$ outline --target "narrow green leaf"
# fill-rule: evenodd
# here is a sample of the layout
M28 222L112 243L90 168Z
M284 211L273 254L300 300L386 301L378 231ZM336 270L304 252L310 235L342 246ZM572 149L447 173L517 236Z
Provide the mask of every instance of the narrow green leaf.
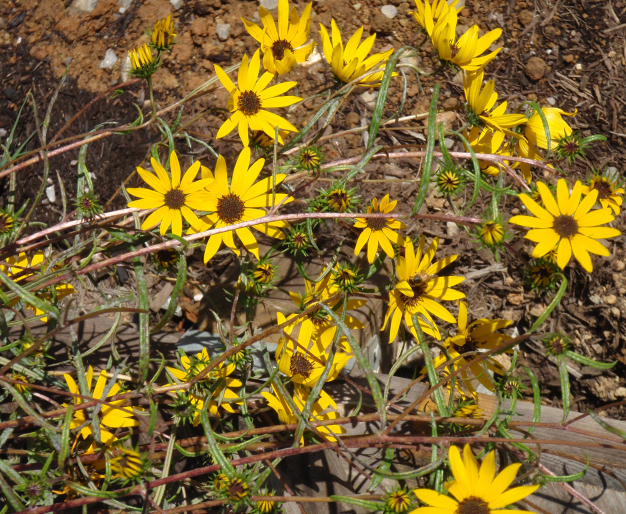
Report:
M601 362L595 360L581 355L574 352L568 349L565 353L566 356L575 361L581 364L585 365L599 369L607 370L612 368L616 365L618 361L608 362L607 363Z
M418 192L413 209L411 214L413 215L417 213L423 204L429 187L435 142L437 105L440 86L438 81L434 88L431 100L428 122L428 135L426 149L426 153L422 170Z
M567 420L571 406L571 397L569 376L564 355L557 355L557 362L559 374L561 385L562 394L563 410L563 423Z

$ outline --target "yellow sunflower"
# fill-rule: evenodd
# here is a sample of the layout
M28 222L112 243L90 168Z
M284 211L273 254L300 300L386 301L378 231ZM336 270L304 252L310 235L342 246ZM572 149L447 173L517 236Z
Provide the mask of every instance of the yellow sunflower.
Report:
M299 338L305 341L315 340L320 342L324 348L328 348L335 336L337 328L332 318L321 308L294 322L293 328L300 326ZM301 312L310 307L335 295L339 290L339 286L330 274L314 284L305 279L305 293L301 294L291 291L289 292L291 299ZM364 329L364 325L360 321L347 313L343 322L350 328L356 330ZM367 303L365 299L351 299L347 301L346 310L349 311L358 309ZM276 319L280 325L298 314L292 313L286 317L279 311ZM342 305L341 300L337 299L327 304L331 309Z
M294 5L290 11L288 0L278 0L278 29L271 14L264 7L259 7L259 13L264 29L244 18L241 18L249 34L261 44L261 49L264 53L263 62L264 68L271 73L285 74L297 63L302 63L308 58L315 46L315 41L305 46L310 32L312 3L307 4L300 18Z
M359 254L367 242L367 259L370 264L374 262L379 246L391 258L395 258L395 252L391 244L402 245L404 238L393 230L405 229L406 225L402 222L393 218L384 218L357 218L354 227L363 229L355 245L355 256ZM367 213L390 213L397 206L397 201L389 201L388 193L379 203L376 197L374 198L371 205L367 207Z
M248 128L255 130L262 130L273 139L275 135L275 127L279 126L279 130L296 131L298 129L285 119L265 109L272 108L285 107L303 100L296 96L279 96L296 86L297 82L284 82L271 87L267 87L275 75L266 71L259 79L260 65L260 50L257 50L249 62L247 54L243 56L241 66L238 71L237 87L220 66L214 64L216 73L221 83L230 92L229 111L233 114L221 126L216 136L218 139L227 136L237 127L242 142L245 147L249 147L249 139ZM278 142L283 145L283 140L279 133Z
M433 0L431 5L430 0L415 0L417 11L413 12L414 11L409 12L424 31L431 37L435 24L441 19L448 15L448 11L453 8L457 11L463 8L463 5L458 5L460 0L455 0L449 4L446 0Z
M480 70L496 56L501 49L501 47L486 55L482 56L502 33L500 28L492 30L479 38L479 25L472 26L456 41L456 31L458 19L457 10L453 8L449 8L444 16L440 17L432 31L431 40L441 60L457 65L462 69L469 71L475 71Z
M292 410L278 389L272 383L272 389L274 394L267 392L261 392L262 396L267 400L269 405L278 415L279 419L282 424L290 424L298 422L298 417ZM311 411L310 421L319 421L336 419L340 417L337 408L336 402L322 389L317 400L312 406ZM296 386L294 391L293 400L297 409L301 412L308 399L310 391L306 387ZM335 435L346 433L345 427L338 425L317 426L318 431L326 436L329 441L335 441ZM300 442L301 447L304 443L304 436Z
M582 189L582 194L587 195L594 190L598 190L598 196L597 200L603 208L611 207L615 215L619 215L621 206L623 201L621 197L625 192L623 188L618 186L617 180L616 180L605 175L593 174L588 185L584 185Z
M211 213L201 217L199 230L190 229L190 233L204 231L210 228L219 228L263 217L267 213L261 208L270 208L272 204L272 176L256 182L266 160L261 158L250 165L251 149L247 147L240 152L229 184L226 160L220 155L215 166L215 178L208 168L202 167L202 177L216 180L211 185L209 198L203 208ZM208 262L220 248L223 241L237 255L241 255L233 237L233 230L209 236L204 256L204 263ZM250 228L245 227L234 230L245 249L259 259L258 243ZM284 220L254 225L253 228L273 238L285 239L285 234L280 230L289 226ZM275 205L289 195L283 193L275 193ZM286 176L285 174L276 174L276 185L280 184ZM287 198L286 203L290 202L293 198Z
M173 46L176 35L174 25L171 19L171 13L164 19L158 20L155 24L150 34L152 47L158 51L168 50Z
M171 179L164 168L155 158L151 159L152 166L156 172L156 176L140 167L137 167L137 172L146 183L154 189L140 188L128 188L128 193L141 199L129 202L128 206L141 209L157 209L146 218L140 227L144 230L149 230L160 223L160 234L164 236L171 224L173 234L181 237L183 229L182 217L194 228L202 225L192 209L205 210L205 204L210 197L204 188L212 182L212 178L204 178L194 181L201 167L200 161L194 162L185 173L181 180L181 169L176 152L171 152L170 161Z
M540 257L557 248L557 264L562 270L570 262L572 254L586 271L592 272L593 268L590 253L603 256L610 256L608 249L596 240L615 237L621 234L618 229L602 226L615 220L610 208L606 208L590 211L598 199L598 190L594 188L581 202L582 184L577 181L570 195L566 179L560 179L557 184L557 195L556 200L547 186L541 182L537 184L545 209L525 194L520 194L519 197L527 208L535 217L521 215L511 218L510 223L532 228L526 234L526 238L537 243L532 255L535 259Z
M468 325L467 321L468 317L467 306L464 302L460 302L459 310L457 335L446 339L443 344L452 359L459 357L461 354L473 351L490 350L512 339L512 337L498 332L497 331L510 325L512 321L500 319L491 320L485 319L476 320ZM461 372L462 382L473 396L477 396L471 380L477 379L485 388L494 391L494 385L482 364L489 370L502 376L504 369L493 357L489 357L472 365L469 369ZM476 359L477 354L459 359L454 364L457 368ZM435 368L447 361L447 357L443 353L434 360ZM506 352L512 353L513 349Z
M570 116L575 116L576 112L572 113L568 113L558 108L547 107L542 109L549 127L551 142L551 150L555 150L558 145L558 140L571 134L572 130L562 117L562 115ZM526 123L524 130L524 134L529 142L540 148L548 149L547 139L545 129L541 117L538 112L535 112Z
M469 133L464 130L464 136L468 141L475 153L508 155L506 147L500 150L505 137L504 132L487 129L481 131L479 127L473 126ZM478 162L482 173L492 176L498 175L501 171L500 167L492 162L479 160Z
M207 390L217 382L218 386L212 389L207 409L209 414L219 415L219 407L230 413L235 413L231 403L241 404L241 400L233 402L223 402L223 400L234 400L240 397L233 389L242 387L242 382L230 376L236 368L236 363L231 363L226 366L222 362L195 385L194 389L188 393L191 404L196 408L192 425L197 426L200 421L200 413L203 409ZM197 353L195 357L181 356L180 361L184 370L168 366L167 370L181 383L188 383L208 366L211 361L208 351L205 347L201 352Z
M382 79L387 59L393 53L393 49L380 53L376 53L366 58L375 43L376 34L372 34L359 45L364 28L360 27L350 38L344 49L342 38L341 34L334 19L331 19L332 40L324 26L320 24L320 36L325 57L337 79L344 83L349 83L369 71L375 69L379 71L363 78L358 84L369 87L375 87L380 85L379 81ZM394 72L393 77L398 74Z
M275 357L281 372L293 382L308 387L312 387L317 383L325 368L328 358L328 346L323 345L321 340L317 339L310 340L312 333L301 329L296 340L289 337L281 338L276 351ZM330 373L326 381L334 381L346 364L352 357L344 339L338 346L330 369ZM294 325L284 329L286 334L291 335ZM278 312L279 324L285 321L284 316Z
M500 510L505 507L515 503L535 492L541 486L537 485L516 487L507 491L507 487L512 483L521 465L517 463L507 466L496 478L495 451L490 451L479 467L469 445L465 445L463 452L464 461L457 446L451 446L449 450L450 467L455 480L445 484L445 488L454 498L429 489L417 489L413 491L418 499L427 505L414 510L409 514L492 514L503 513L532 514L528 511L512 510Z
M436 300L455 300L466 297L463 293L452 288L464 281L465 277L455 276L437 277L437 273L457 259L457 255L446 257L432 264L438 245L438 238L434 239L425 251L425 239L423 235L416 250L412 241L408 237L405 243L405 255L398 258L396 269L398 282L390 294L389 302L382 331L386 328L388 322L391 321L389 343L396 339L403 316L406 324L416 339L417 334L413 324L412 315L417 314L422 330L436 338L441 339L438 327L431 317L431 313L443 320L452 323L456 322L455 318L446 308L439 304ZM421 319L420 315L426 319Z
M113 406L107 405L102 405L98 413L98 417L100 421L100 430L101 442L106 445L112 445L118 438L105 428L119 428L140 426L139 421L134 416L133 408L122 406L129 400L117 400L109 402ZM86 383L92 399L102 400L117 395L121 389L121 385L118 381L109 390L105 398L102 397L107 385L107 376L106 371L102 370L92 391L93 375L93 368L89 366L86 376ZM69 425L71 429L84 425L91 415L88 410L76 410ZM63 374L71 394L81 394L80 389L71 375ZM91 423L87 423L80 431L80 435L85 439L95 434ZM73 404L77 405L90 400L74 397ZM95 447L94 441L88 451L93 451ZM64 408L69 405L63 404ZM135 409L142 410L140 407Z
M26 253L22 252L15 256L7 257L6 262L7 266L0 264L0 271L6 273L10 279L24 287L27 278L32 277L35 273L34 268L39 267L45 260L44 252L39 250L29 259ZM53 286L55 290L57 302L69 295L75 293L74 287L70 284L61 283ZM43 311L34 306L30 306L35 312L35 316L41 316L41 321L45 323L48 319ZM53 298L49 292L40 292L36 296L48 302ZM11 302L11 306L15 305L21 300L18 297ZM4 287L0 284L0 291Z
M504 131L515 138L520 136L505 130L524 123L528 120L524 114L506 114L507 102L504 102L492 110L498 98L498 94L494 91L495 85L494 81L490 80L481 92L484 75L482 68L475 72L464 71L464 91L468 109L468 120L472 125L479 126L486 126L494 130Z

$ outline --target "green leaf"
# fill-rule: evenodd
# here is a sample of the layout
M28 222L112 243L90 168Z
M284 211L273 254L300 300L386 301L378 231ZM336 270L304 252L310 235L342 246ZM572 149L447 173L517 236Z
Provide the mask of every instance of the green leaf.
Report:
M564 354L556 356L561 385L563 409L563 423L567 420L571 406L571 397L569 375L567 368Z
M581 364L585 365L599 369L607 370L612 368L616 365L618 361L603 363L576 353L568 349L565 353L567 357Z
M428 135L426 149L426 153L422 170L418 192L411 215L416 214L424 203L429 186L435 142L437 105L440 86L438 81L434 88L431 100L428 122Z
M378 511L383 510L384 506L384 502L379 502L368 500L364 500L356 497L335 495L331 495L330 498L335 501L363 507L374 511Z

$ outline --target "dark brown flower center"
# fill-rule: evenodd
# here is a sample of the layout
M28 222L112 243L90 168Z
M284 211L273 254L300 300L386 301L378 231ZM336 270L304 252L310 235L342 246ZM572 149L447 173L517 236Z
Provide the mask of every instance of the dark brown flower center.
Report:
M228 488L228 493L230 498L235 498L239 499L243 498L247 496L247 492L248 486L241 479L235 478L230 484Z
M455 58L459 52L460 50L459 46L457 44L450 41L451 49L451 58Z
M594 189L598 191L598 199L606 199L610 198L613 192L611 186L608 182L603 180L595 182Z
M238 108L244 115L248 116L252 116L256 114L260 111L261 107L261 98L253 91L243 91L240 96L238 100Z
M401 300L406 304L407 307L411 308L415 306L419 303L423 296L426 290L427 282L420 282L418 283L410 284L413 291L413 298L400 293Z
M293 375L299 374L305 379L309 378L313 369L313 365L303 354L297 353L292 356L290 364L290 373Z
M272 48L272 54L276 60L281 60L284 58L284 54L285 50L293 51L293 47L288 41L279 39L273 43Z
M384 226L385 227L387 223L387 219L382 217L378 217L380 218L366 218L366 223L369 228L373 230L382 230Z
M223 196L218 200L217 211L218 216L225 224L233 224L239 222L243 215L245 207L241 199L236 195L230 192L227 196Z
M468 497L459 503L455 514L491 514L491 510L486 502L480 498L474 497Z
M563 238L568 238L572 237L578 233L578 223L572 216L568 215L560 215L554 219L553 225L553 229L557 232L557 234Z
M537 266L537 267L533 268L532 273L534 280L535 284L544 284L549 283L553 273L553 271L548 265Z
M185 202L185 195L181 190L176 188L171 190L166 193L164 199L165 205L171 209L180 209L184 206Z
M335 190L328 195L329 205L335 210L345 209L350 201L350 197L345 190Z

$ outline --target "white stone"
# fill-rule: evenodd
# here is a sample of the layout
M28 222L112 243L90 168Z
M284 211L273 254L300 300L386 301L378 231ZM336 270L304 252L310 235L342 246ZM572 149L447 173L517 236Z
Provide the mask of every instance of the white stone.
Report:
M6 129L2 128L0 128L0 138L4 138L8 133Z
M112 69L115 64L116 62L117 64L118 59L115 53L112 49L107 49L109 50L106 50L104 59L101 61L99 67L101 68L108 69Z
M22 42L22 38L20 37L18 37L16 44L18 45Z
M99 0L75 0L71 6L70 10L87 13L92 12L95 8Z
M229 24L224 24L218 23L216 26L216 33L218 37L221 41L226 41L229 37L231 25Z
M458 235L460 230L458 226L455 222L448 221L446 224L447 229L447 233L450 237L454 237Z
M128 53L122 62L121 67L121 80L122 82L126 82L129 80L130 76L130 71L132 67L130 59L128 55Z
M365 104L368 108L373 109L374 109L376 102L377 97L378 95L378 91L372 92L374 93L370 93L367 91L358 96Z
M319 62L323 59L320 53L317 49L317 47L315 47L305 62L302 63L301 66L308 67L310 67Z
M361 3L357 3L352 5L353 8L358 11L361 7Z
M203 297L203 295L201 294L196 294L193 298L194 301L197 302L201 301Z
M51 203L54 203L56 199L55 187L54 183L53 185L46 187L45 192L48 199Z
M444 141L445 145L447 149L451 149L454 145L454 140L450 138L445 138Z
M260 6L268 10L273 10L278 8L278 0L260 0Z
M554 106L556 103L556 101L554 97L549 97L545 100L552 106Z
M256 22L260 22L260 16L258 12L259 11L255 11L253 15L252 16L252 20Z
M391 19L395 18L396 17L398 13L398 9L393 5L386 5L381 8L381 10L382 14Z
M453 77L452 82L459 85L463 86L463 70L461 70Z
M170 0L170 2L172 6L175 10L179 9L182 5L183 4L183 0Z

